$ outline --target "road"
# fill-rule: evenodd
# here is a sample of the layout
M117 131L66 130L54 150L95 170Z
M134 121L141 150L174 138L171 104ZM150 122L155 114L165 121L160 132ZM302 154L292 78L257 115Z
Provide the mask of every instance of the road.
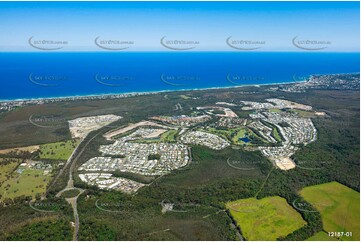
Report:
M101 132L96 133L91 139L89 139L82 149L77 153L78 149L85 139L85 138L81 141L75 149L62 170L59 174L60 174L61 175L65 169L65 167L69 165L70 163L69 176L68 181L66 187L60 191L56 194L56 197L60 197L65 191L77 189L80 193L76 196L71 198L66 198L66 201L72 206L74 217L74 221L75 227L73 235L73 240L76 241L78 240L79 222L79 217L77 209L77 200L78 198L85 190L78 188L74 186L73 173L76 166L76 163L92 140L94 140ZM55 178L58 179L59 175ZM76 153L78 154L75 156ZM54 184L55 182L51 183Z
M59 178L64 172L67 167L71 162L75 155L80 145L83 141L85 139L82 139L77 146L73 151L71 155L68 159L64 166L63 167L57 175L52 181L52 182L47 189L47 193L50 189L56 182Z
M84 191L83 189L82 192L79 193L78 196L71 198L66 198L66 201L71 205L73 209L74 217L75 223L74 221L75 226L73 236L73 241L77 241L78 240L79 222L79 218L77 208L77 199Z

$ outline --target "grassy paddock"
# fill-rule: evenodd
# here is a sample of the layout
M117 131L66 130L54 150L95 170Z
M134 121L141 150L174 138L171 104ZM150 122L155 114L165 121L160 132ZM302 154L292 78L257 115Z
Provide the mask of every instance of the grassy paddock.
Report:
M62 160L67 160L70 156L74 149L79 143L81 141L77 140L67 140L69 141L53 143L45 144L40 146L39 157L41 159Z
M21 174L13 173L14 175L3 183L0 188L0 194L2 194L2 200L6 198L14 199L16 197L23 196L21 195L27 196L31 196L34 198L37 193L42 194L46 191L46 186L51 179L51 175L44 175L44 170L26 169Z
M326 232L322 231L318 233L317 233L313 236L307 239L307 241L337 241L337 239L329 236Z
M283 237L304 226L306 223L302 218L300 214L289 205L285 199L278 196L268 197L258 200L255 198L242 199L226 203L226 208L230 210L231 215L241 229L244 236L247 240L275 240L278 238Z
M360 194L357 192L337 182L331 182L324 184L306 187L301 190L300 193L302 197L321 213L324 230L328 232L352 232L352 236L341 236L340 240L359 240L360 236Z
M14 171L21 161L20 159L8 158L0 158L0 185L8 179L11 175L13 171Z

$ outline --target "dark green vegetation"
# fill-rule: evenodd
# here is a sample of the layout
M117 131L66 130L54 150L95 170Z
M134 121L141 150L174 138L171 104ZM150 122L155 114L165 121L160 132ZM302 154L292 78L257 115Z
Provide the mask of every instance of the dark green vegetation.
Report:
M185 167L152 181L151 185L143 187L134 196L112 191L101 191L94 187L82 183L74 172L75 186L85 188L86 192L79 197L78 208L80 219L79 239L100 240L237 240L236 230L230 226L232 219L224 210L226 202L253 197L260 199L270 196L282 196L290 206L295 199L301 199L298 192L306 186L335 181L359 191L359 91L331 90L314 90L303 93L292 93L267 91L267 87L247 87L231 89L182 92L188 99L170 93L111 100L94 100L56 103L26 107L7 113L0 113L0 148L7 148L63 141L71 139L67 127L58 126L46 129L29 124L29 116L35 113L46 115L62 115L66 120L84 116L111 114L123 116L118 125L141 121L155 115L179 115L192 113L194 107L212 105L216 102L221 101L237 103L241 100L258 101L268 98L282 98L313 106L315 110L326 112L326 117L312 117L313 121L318 131L318 140L300 149L294 156L298 167L287 172L272 168L272 164L257 151L247 151L243 148L237 149L228 148L219 152L196 146L192 148L192 162ZM6 238L34 230L34 234L42 227L47 225L30 219L41 216L35 211L23 204L18 204L1 209L0 218L0 237ZM304 240L323 230L320 213L307 213L300 211L301 216L308 224L281 239L290 240ZM79 147L79 151L90 140L85 152L80 155L76 167L93 157L99 155L98 145L110 143L100 135L91 140L95 135L104 133L112 128L106 127L100 130L92 132ZM53 196L66 186L69 167L51 186L48 196ZM165 199L174 203L177 209L186 212L167 212L162 215L160 203ZM226 163L228 158L239 161L238 165L254 169L242 170L233 168ZM243 111L238 107L231 108L242 118L247 118L250 111ZM94 204L99 200L102 208L115 211L103 211ZM183 110L173 108L178 103L182 104ZM60 216L73 219L63 211ZM51 226L63 228L62 222ZM34 227L24 223L27 219ZM15 207L22 212L20 216ZM47 214L42 216L55 216Z
M54 219L55 220L50 219L43 221L37 222L26 225L19 231L6 238L6 240L13 241L23 241L30 240L37 241L46 240L57 241L72 240L72 229L69 221L61 219L60 220Z
M65 198L69 198L76 197L78 195L79 195L80 192L76 189L71 189L73 190L68 190L62 193L61 196L61 197Z
M159 160L160 159L160 155L158 154L151 154L148 156L148 160Z
M126 172L122 172L118 170L111 172L112 173L114 177L121 177L126 178L143 183L145 183L147 184L151 182L158 177L152 176L147 176L139 174Z
M70 206L64 199L58 198L52 198L48 199L35 201L31 204L35 209L32 208L26 200L17 199L14 204L6 207L0 206L0 240L71 240L72 231L70 226L70 222L72 219L72 211ZM50 211L54 212L47 212L37 211L36 209Z
M93 192L92 194L82 199L79 203L79 212L81 215L80 219L83 224L94 224L99 227L100 233L94 233L86 228L80 231L80 238L94 238L98 239L104 236L113 236L112 239L123 240L150 240L154 239L165 240L171 240L182 239L184 240L197 239L211 240L225 238L231 238L235 239L234 232L229 225L231 221L224 211L219 213L220 209L209 206L202 206L198 204L189 202L175 205L183 212L168 212L164 214L161 213L161 201L167 198L158 199L155 197L147 197L143 195L133 197L126 195L121 195L115 192ZM101 209L95 206L96 201L101 205ZM106 209L109 211L101 210Z

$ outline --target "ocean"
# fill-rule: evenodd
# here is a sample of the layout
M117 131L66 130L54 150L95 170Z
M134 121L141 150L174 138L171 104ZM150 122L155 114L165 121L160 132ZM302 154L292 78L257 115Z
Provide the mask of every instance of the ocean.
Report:
M360 53L295 52L157 52L28 52L9 53L3 52L0 56L0 100L7 100L78 96L140 92L150 92L170 90L182 90L267 84L276 83L286 83L305 80L309 75L318 74L354 73L360 71Z

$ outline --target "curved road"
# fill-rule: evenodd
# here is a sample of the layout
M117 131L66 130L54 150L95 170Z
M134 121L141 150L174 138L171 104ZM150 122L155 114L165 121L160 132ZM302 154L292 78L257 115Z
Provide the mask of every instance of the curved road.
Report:
M59 191L56 195L56 197L59 197L66 191L75 189L79 191L79 193L77 196L70 198L66 198L66 201L71 205L73 210L75 227L73 236L73 240L76 241L78 240L79 222L79 217L77 209L77 201L78 197L86 190L84 190L80 188L74 187L74 182L73 177L72 175L76 166L76 162L83 153L90 142L98 136L101 132L99 132L96 134L90 139L87 142L75 157L75 155L79 147L85 139L86 137L82 140L74 150L72 154L65 165L61 171L54 180L52 184L52 186L55 182L60 176L64 171L66 167L70 164L69 175L68 181L66 186L63 190Z

